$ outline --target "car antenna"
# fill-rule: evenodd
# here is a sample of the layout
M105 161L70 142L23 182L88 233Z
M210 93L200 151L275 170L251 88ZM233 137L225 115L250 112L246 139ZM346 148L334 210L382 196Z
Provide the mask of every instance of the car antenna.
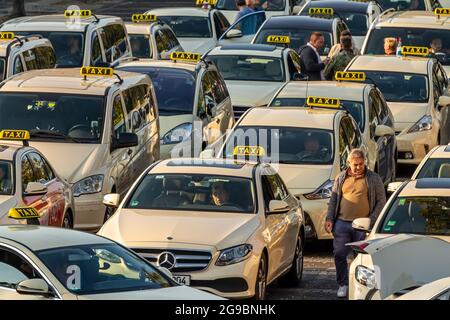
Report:
M117 77L119 81L116 83L122 84L123 83L123 79L116 73L114 71L113 75Z

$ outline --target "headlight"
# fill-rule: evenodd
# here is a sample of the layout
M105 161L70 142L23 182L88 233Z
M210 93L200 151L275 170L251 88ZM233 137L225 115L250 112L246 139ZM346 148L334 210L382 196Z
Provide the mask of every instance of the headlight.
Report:
M184 123L174 128L169 131L161 138L160 143L164 145L165 144L172 144L179 143L186 140L191 136L192 130L192 123Z
M101 192L103 184L103 180L104 176L102 175L94 175L81 180L77 182L73 185L73 192L75 197L79 196L83 194L89 194Z
M218 266L224 266L237 263L242 261L248 258L250 255L252 251L252 246L249 244L243 244L245 245L241 245L234 247L222 250L220 254L218 259L215 264Z
M408 131L408 133L418 132L432 129L432 117L429 115L425 115L411 127Z
M323 184L318 188L318 189L311 193L307 194L304 195L305 198L309 200L327 199L331 197L332 191L332 189L334 182L333 180L328 180Z
M363 266L360 265L356 267L355 277L358 282L363 285L369 288L370 289L376 288L376 279L375 272L372 270Z

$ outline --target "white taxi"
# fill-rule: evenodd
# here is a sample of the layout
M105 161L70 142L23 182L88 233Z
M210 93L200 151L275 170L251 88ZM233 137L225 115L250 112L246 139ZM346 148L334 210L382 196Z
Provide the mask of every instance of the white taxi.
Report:
M260 0L260 7L265 13L266 17L277 16L284 16L293 14L294 4L297 1L287 0ZM230 22L234 22L239 11L236 5L236 0L215 0L215 7L222 12L225 16Z
M437 146L428 153L427 155L417 167L412 176L411 179L430 178L450 178L450 144L448 145L443 145Z
M303 271L304 222L302 210L297 199L289 192L281 178L270 165L244 161L245 157L256 158L265 151L258 146L236 148L234 155L239 158L233 160L188 158L165 160L147 169L135 183L119 206L119 196L115 194L105 196L104 204L119 208L98 233L128 247L152 263L169 269L179 283L192 286L228 298L248 298L264 299L267 285L279 279L282 285L297 286L301 280Z
M443 128L442 109L446 107L449 98L445 96L448 85L447 78L439 62L432 58L420 57L410 57L404 56L411 54L419 55L428 53L428 48L422 47L409 47L402 47L403 57L392 56L368 55L357 56L350 62L345 71L363 71L366 75L366 82L375 83L383 94L394 117L395 123L395 130L398 147L398 164L418 164L430 150L440 143Z

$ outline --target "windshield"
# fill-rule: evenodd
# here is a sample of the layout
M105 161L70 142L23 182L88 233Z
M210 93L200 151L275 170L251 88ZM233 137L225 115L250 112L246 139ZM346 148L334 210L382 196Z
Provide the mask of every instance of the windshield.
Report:
M350 113L353 117L357 123L361 131L364 132L365 109L363 103L363 102L344 100L340 100L342 107ZM274 98L269 107L301 107L305 106L305 98Z
M427 235L441 235L450 236L450 197L398 197L383 220L379 233L388 233L392 234L403 233L409 233Z
M424 0L377 0L377 2L383 9L384 10L389 10L387 9L393 8L397 11L418 10L426 10L425 4Z
M40 31L34 30L32 31L25 31L15 32L15 34L21 35L40 34L45 38L49 39L53 46L55 51L57 61L56 62L58 68L81 67L83 62L84 50L84 34L80 32L67 32L45 31Z
M78 95L55 93L30 93L0 93L0 129L11 129L26 130L30 131L31 139L39 139L89 143L100 143L104 117L104 104L103 96Z
M182 16L158 16L159 20L160 19L171 27L177 38L190 38L188 37L197 38L212 38L212 33L210 21L208 17Z
M267 3L267 9L264 10L267 11L283 11L285 7L286 0L260 0L260 6L265 6L266 1ZM217 9L222 10L229 10L238 11L238 9L236 5L236 0L218 0L216 6Z
M136 189L130 198L125 207L132 209L186 210L191 211L226 212L239 213L254 213L255 209L255 193L252 181L251 179L235 177L199 174L148 174Z
M233 159L236 146L257 146L262 147L265 151L265 155L260 158L263 162L292 164L331 164L333 160L333 139L332 132L326 130L307 128L277 127L248 126L240 126L234 129L226 143L223 154L227 159Z
M192 114L193 110L195 91L196 87L195 76L187 70L171 68L145 67L126 67L117 69L124 71L143 73L147 74L152 79L157 99L159 114L162 115Z
M221 55L215 56L209 55L208 58L214 62L222 74L225 80L263 81L278 82L284 82L283 63L280 58L264 57L260 56L234 55Z
M358 13L347 12L343 12L339 11L338 13L342 18L353 36L365 36L368 30L368 18L366 14Z
M428 102L428 81L426 75L381 71L372 71L362 70L366 75L366 83L375 83L379 88L388 102L401 102L424 103ZM357 70L348 70L353 71Z
M152 51L150 45L151 47L150 37L149 35L139 34L129 34L129 38L132 50L133 57L142 58L152 58Z
M4 80L6 77L6 62L4 58L0 58L0 81Z
M408 28L388 28L384 27L382 28L374 29L371 33L365 50L365 54L384 54L384 38L391 37L400 38L403 46L422 46L430 48L436 58L444 65L450 65L450 30L440 29Z
M416 179L425 178L450 178L450 158L429 158L425 163L416 178Z
M66 247L37 251L36 254L65 288L71 292L78 295L97 294L165 288L173 285L152 266L133 254L129 251L115 244L95 244Z
M0 195L12 195L13 193L14 187L12 169L12 165L10 162L4 161L0 161ZM0 152L4 150L5 146L0 145Z
M268 37L272 35L289 36L290 38L290 47L298 52L300 48L308 43L310 36L313 32L317 31L321 32L324 36L324 47L318 51L320 55L327 55L332 46L332 35L329 31L319 30L297 29L271 29L263 27L257 35L254 44L271 44L267 42Z

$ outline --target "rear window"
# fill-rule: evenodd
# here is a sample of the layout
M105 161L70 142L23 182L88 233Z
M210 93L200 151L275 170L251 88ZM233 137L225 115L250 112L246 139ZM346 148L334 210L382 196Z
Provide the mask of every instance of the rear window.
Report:
M418 179L423 178L450 178L450 158L429 158L426 162L416 178Z

